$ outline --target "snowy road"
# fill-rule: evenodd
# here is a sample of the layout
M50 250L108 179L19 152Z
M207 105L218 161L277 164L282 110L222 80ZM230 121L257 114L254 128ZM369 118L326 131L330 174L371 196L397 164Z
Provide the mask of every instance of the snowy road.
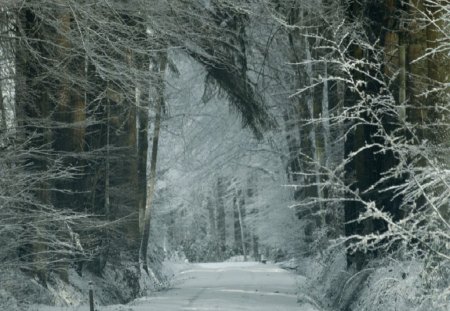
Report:
M166 311L199 310L225 310L229 311L240 310L276 311L305 310L296 303L296 283L294 275L273 265L256 263L208 263L206 264L197 264L179 274L172 289L164 292L155 293L154 296L142 298L129 305L130 309L134 311L147 311L151 310Z

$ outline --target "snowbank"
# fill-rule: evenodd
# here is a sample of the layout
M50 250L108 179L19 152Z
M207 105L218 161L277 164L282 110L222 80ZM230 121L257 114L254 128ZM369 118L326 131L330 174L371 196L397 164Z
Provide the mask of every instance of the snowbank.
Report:
M304 307L309 305L322 311L334 311L338 310L347 311L450 311L450 288L437 290L433 281L427 281L423 278L427 273L423 262L414 260L396 261L392 259L372 262L365 270L355 272L346 268L346 258L344 252L332 252L321 258L311 258L293 259L278 264L282 268L290 270L296 270L300 275L298 279L298 302ZM432 285L427 288L427 283Z
M146 273L141 271L132 263L121 263L116 265L108 264L105 268L101 277L87 271L83 271L82 277L72 269L69 269L69 282L64 281L57 273L50 273L46 285L20 271L1 272L2 282L0 288L0 310L14 311L19 310L83 310L88 302L89 281L93 282L94 288L95 305L102 305L124 303L128 302L139 296L144 295L161 287L161 283L154 274L149 277Z
M427 286L424 277L426 273L423 262L411 260L413 261L392 261L385 266L374 269L361 288L357 299L350 305L350 310L367 311L446 311L450 310L450 297L447 289L446 297L442 295L444 291L432 292Z

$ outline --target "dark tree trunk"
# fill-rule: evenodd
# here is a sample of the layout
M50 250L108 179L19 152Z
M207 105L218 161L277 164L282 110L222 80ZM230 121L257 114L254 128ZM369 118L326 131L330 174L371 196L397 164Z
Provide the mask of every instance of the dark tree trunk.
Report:
M7 129L7 123L6 108L4 104L4 96L2 90L1 83L0 85L0 112L1 116L0 123L0 134L6 131ZM1 71L1 67L0 69ZM1 82L1 78L0 81Z
M383 153L378 145L385 145L385 140L376 133L380 127L389 134L398 127L397 121L377 106L377 103L366 99L365 106L371 109L360 110L355 112L366 121L355 126L354 131L350 133L345 142L345 158L349 158L352 153L366 146L375 145L357 153L345 167L347 182L352 190L358 193L364 202L374 202L377 207L389 212L393 215L394 219L400 219L402 215L399 206L401 199L400 195L393 201L394 192L390 191L379 192L378 190L388 188L386 182L375 185L389 169L393 168L397 162L395 154L390 149ZM364 4L353 2L348 15L351 20L362 17L365 22L365 29L371 44L385 51L387 56L395 48L391 45L398 43L397 33L400 21L393 18L402 9L399 3L387 0L383 3L368 3ZM368 219L361 221L356 221L365 210L365 206L359 202L350 201L345 204L345 236L359 235L363 236L367 234L386 231L387 227L384 221L373 219ZM354 265L360 270L371 256L377 256L376 252L367 252L358 251L347 255L348 265ZM363 76L355 71L353 75L355 80L363 80L367 83L363 91L367 94L381 94L380 84L374 79ZM348 56L356 60L364 58L376 62L381 60L374 58L370 51L363 50L360 46L353 45ZM345 96L347 109L355 110L356 102L361 99L353 92L348 89ZM389 70L397 70L399 65L398 60L398 55L394 55L389 62L383 64L384 74L389 74ZM382 73L367 67L358 68L374 77ZM400 183L403 177L399 176L396 180L392 179L388 181L391 186ZM373 126L374 114L381 123Z
M218 240L219 248L221 259L224 259L225 254L226 250L226 238L225 215L225 206L224 202L225 190L224 180L221 176L217 180L217 199L216 210L217 226Z

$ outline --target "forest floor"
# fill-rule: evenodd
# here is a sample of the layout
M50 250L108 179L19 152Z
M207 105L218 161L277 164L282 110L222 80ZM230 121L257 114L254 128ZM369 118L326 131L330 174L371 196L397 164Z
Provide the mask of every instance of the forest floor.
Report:
M184 270L178 272L174 278L172 288L164 291L155 292L150 296L140 298L126 305L98 306L95 310L104 311L133 311L162 310L166 311L199 310L225 310L230 311L237 310L274 311L278 310L287 311L291 310L302 311L313 311L318 310L308 303L300 305L297 300L298 279L296 275L271 264L263 264L255 262L225 262L223 263L209 263L185 265ZM41 307L36 310L43 311L69 310L83 311L88 310L87 305L74 308Z

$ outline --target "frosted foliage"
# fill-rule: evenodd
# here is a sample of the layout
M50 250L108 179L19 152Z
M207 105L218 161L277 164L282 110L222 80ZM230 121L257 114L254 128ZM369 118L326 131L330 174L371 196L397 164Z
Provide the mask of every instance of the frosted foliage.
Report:
M205 244L210 238L207 202L209 196L214 209L217 200L215 187L218 177L224 177L226 181L224 200L226 215L227 244L230 249L235 243L233 236L233 198L240 191L245 197L243 201L246 215L243 219L249 235L251 231L259 237L262 245L266 244L271 248L278 248L292 252L299 247L299 241L294 211L288 208L291 198L290 190L282 185L287 184L283 169L283 161L278 157L272 141L257 141L249 131L242 130L241 122L235 112L230 110L219 88L210 85L208 102L204 103L206 73L191 59L177 52L172 52L171 57L177 68L178 74L168 74L166 99L168 113L162 134L160 152L160 177L157 188L159 209L169 223L171 217L175 217L176 224L166 223L165 228L170 231L170 226L177 226L172 235L173 241L191 239L192 247L198 244ZM251 188L253 193L250 198L247 190ZM279 230L292 227L292 231ZM273 139L277 137L269 134L268 138ZM242 204L238 198L237 204Z

